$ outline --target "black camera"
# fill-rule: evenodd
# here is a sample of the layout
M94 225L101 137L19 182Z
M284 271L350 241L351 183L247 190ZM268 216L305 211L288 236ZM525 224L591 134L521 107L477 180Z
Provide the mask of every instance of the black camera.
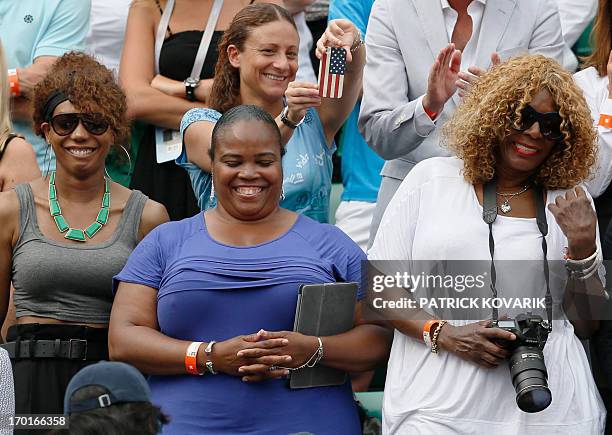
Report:
M516 335L516 340L503 342L504 347L513 350L509 360L509 366L511 377L516 393L516 401L518 406L522 411L532 413L542 411L550 405L552 398L547 381L548 376L543 353L544 347L551 329L551 325L540 316L529 313L517 315L515 319L495 320L491 326L506 330Z

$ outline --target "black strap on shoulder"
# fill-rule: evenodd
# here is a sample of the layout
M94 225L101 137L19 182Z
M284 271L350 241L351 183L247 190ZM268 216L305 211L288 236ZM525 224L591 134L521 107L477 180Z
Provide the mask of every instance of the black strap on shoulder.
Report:
M488 224L489 230L489 247L491 259L491 269L490 273L491 277L491 290L493 298L497 298L497 291L495 286L496 282L496 272L493 259L495 247L492 230L492 226L497 216L496 182L494 180L483 185L483 220ZM498 320L498 309L493 305L492 312L492 319L494 322Z
M1 160L8 144L16 137L20 137L24 138L22 136L14 133L9 133L6 139L3 144L0 144L0 160Z
M536 220L538 228L542 236L543 267L546 285L546 293L545 300L547 315L548 327L552 329L552 297L549 284L549 267L547 259L547 248L546 237L548 233L548 228L545 209L544 192L540 185L533 185L532 188L535 196L536 208ZM491 259L491 290L494 298L497 298L496 279L496 274L494 262L494 256L495 246L492 228L497 216L497 199L496 180L494 179L483 185L483 219L489 228L489 247ZM492 310L492 321L498 321L498 309L494 307Z
M550 329L552 326L552 297L549 284L549 267L547 259L547 248L546 237L548 233L548 227L546 218L545 199L545 193L540 185L534 185L534 190L536 205L536 218L538 227L542 235L543 267L546 285L546 290L545 301L549 326Z

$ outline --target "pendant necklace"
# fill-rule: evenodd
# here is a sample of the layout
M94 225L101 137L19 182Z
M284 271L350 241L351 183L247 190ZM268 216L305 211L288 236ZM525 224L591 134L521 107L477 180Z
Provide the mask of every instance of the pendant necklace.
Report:
M512 209L511 205L510 205L509 201L515 197L525 192L529 189L530 185L528 184L529 185L525 185L522 189L517 192L513 193L501 193L497 192L495 193L499 196L504 197L504 201L502 203L499 207L501 211L505 214L509 213Z
M66 233L64 237L67 239L80 242L86 242L86 235L90 240L97 234L108 221L110 213L110 193L108 180L104 177L105 187L100 210L97 215L96 220L85 229L74 228L70 227L65 218L63 217L59 203L55 183L55 171L50 173L49 184L49 190L48 194L50 214L54 221L60 233Z

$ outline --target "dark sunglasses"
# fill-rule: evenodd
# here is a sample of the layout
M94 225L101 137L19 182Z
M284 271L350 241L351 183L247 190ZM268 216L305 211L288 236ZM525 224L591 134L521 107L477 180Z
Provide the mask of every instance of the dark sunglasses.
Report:
M520 120L516 123L515 128L520 131L524 131L528 129L536 122L538 122L540 131L543 136L548 139L558 141L563 139L563 135L561 128L562 119L559 113L557 112L540 113L534 109L530 105L526 105L521 114Z
M93 135L102 135L108 130L109 124L102 114L98 113L65 113L54 116L51 120L51 125L56 134L62 136L66 136L72 133L77 127L80 121L86 130Z

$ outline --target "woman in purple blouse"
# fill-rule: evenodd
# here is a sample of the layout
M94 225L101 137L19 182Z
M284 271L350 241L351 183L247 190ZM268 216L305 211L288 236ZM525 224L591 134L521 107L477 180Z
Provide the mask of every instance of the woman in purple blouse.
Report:
M215 125L210 151L218 206L192 218L163 225L140 243L115 281L117 291L112 313L109 342L111 358L129 362L150 375L153 401L170 415L171 423L163 431L172 434L282 434L302 432L321 434L360 434L359 422L349 383L341 386L290 390L286 384L287 369L301 366L313 356L320 356L319 364L354 372L371 369L389 353L391 333L383 327L362 323L361 302L357 303L355 328L343 334L321 338L292 332L298 289L301 284L343 281L361 281L361 263L365 258L360 248L338 229L279 207L282 179L280 132L271 116L255 106L239 106L226 112ZM361 288L357 298L364 297Z

